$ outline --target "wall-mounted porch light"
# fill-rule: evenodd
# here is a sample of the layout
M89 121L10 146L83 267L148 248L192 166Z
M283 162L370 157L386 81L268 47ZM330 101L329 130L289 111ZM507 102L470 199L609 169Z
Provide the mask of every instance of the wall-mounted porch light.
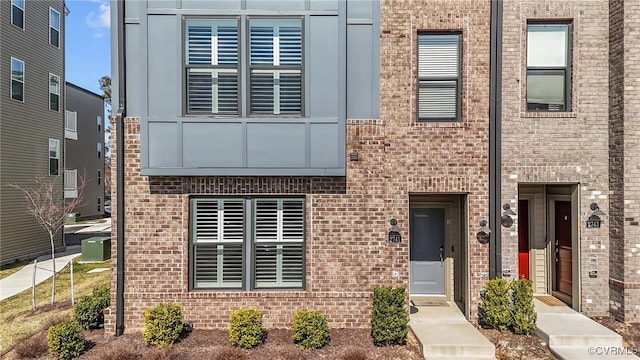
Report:
M482 244L486 244L489 242L491 231L489 227L487 225L487 221L483 219L483 220L480 221L479 225L481 226L477 233L477 240Z
M601 210L600 210L599 206L596 202L590 204L590 209L593 211L592 216L600 216L607 215Z
M504 210L501 217L501 225L504 227L508 228L512 226L514 222L512 217L510 216L515 216L516 214L511 208L510 202L509 204L508 202L503 204L503 210Z

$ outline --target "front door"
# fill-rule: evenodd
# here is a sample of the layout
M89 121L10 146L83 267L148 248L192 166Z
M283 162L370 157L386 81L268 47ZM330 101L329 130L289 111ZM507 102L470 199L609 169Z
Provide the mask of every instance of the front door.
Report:
M529 227L528 200L519 200L518 203L518 264L518 278L524 278L529 280Z
M571 217L571 201L555 201L555 262L556 290L569 296L572 296L572 241L571 226L572 222Z
M416 208L410 210L410 294L445 295L445 267L444 258L445 236L445 208Z

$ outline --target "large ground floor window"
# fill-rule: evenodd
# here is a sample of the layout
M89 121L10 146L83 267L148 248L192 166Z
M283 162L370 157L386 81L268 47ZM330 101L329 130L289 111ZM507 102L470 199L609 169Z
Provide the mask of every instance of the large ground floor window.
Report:
M304 198L192 198L190 202L190 287L195 290L208 289L238 289L243 290L266 289L300 289L304 288L305 258L304 236L305 237Z

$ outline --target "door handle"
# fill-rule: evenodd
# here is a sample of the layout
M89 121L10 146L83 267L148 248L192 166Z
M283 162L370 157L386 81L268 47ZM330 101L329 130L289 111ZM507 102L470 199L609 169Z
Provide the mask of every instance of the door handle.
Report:
M441 245L439 251L440 249L440 260L442 264L444 259L443 255L444 249L443 245Z
M559 260L558 256L559 252L559 250L556 246L554 253L555 260L556 264Z

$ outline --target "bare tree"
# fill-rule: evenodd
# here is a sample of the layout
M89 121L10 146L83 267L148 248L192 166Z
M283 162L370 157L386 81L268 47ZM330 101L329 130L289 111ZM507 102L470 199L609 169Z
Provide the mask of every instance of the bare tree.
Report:
M53 264L52 291L51 304L55 303L55 279L56 273L54 237L64 226L69 213L82 202L82 194L86 184L86 178L83 174L78 180L77 188L78 192L78 196L67 201L64 197L64 191L59 189L59 186L55 183L59 180L55 177L50 178L44 177L37 177L35 180L35 186L30 188L23 187L16 184L10 184L8 185L23 192L25 200L27 201L27 212L33 216L41 227L46 230L49 235L51 250L51 255Z

